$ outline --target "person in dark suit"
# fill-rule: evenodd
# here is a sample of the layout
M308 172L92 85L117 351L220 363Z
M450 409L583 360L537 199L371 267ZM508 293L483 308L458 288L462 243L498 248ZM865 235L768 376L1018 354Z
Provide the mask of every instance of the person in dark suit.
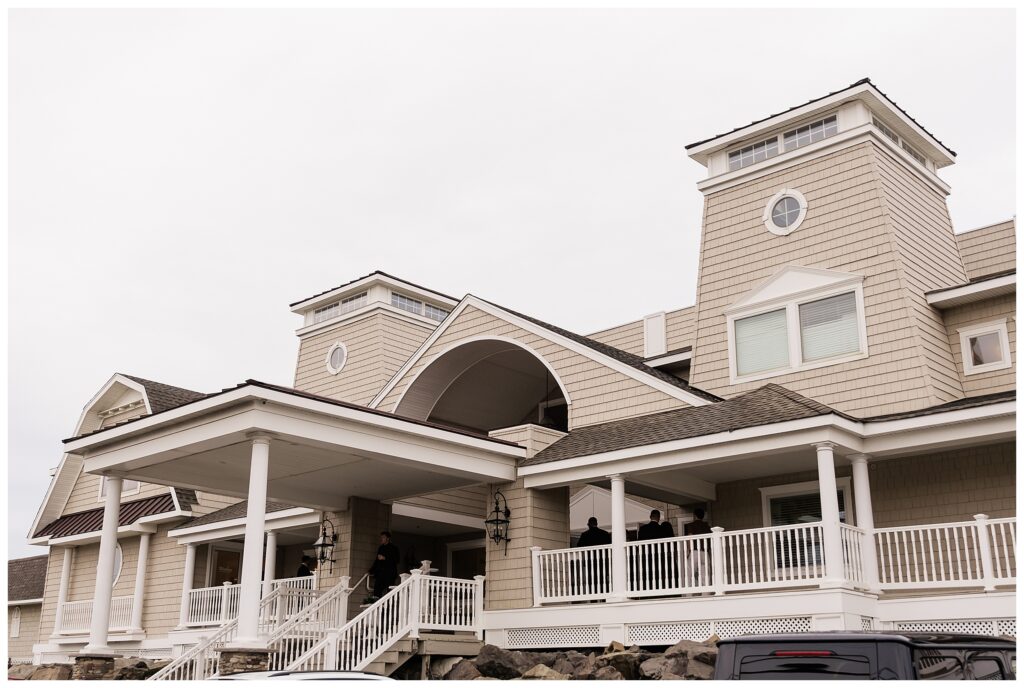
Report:
M296 577L305 577L313 575L314 560L311 556L303 555L299 566L296 573Z
M580 535L577 546L580 547L585 547L611 544L612 540L610 533L598 527L598 520L594 517L590 517L587 524L589 529Z
M583 567L583 578L586 589L579 591L587 594L607 590L606 582L609 578L610 552L606 552L606 556L594 555L586 555L575 565ZM612 544L612 538L610 533L598 527L598 520L594 517L590 517L587 524L589 528L578 538L577 547L588 547Z
M661 526L661 515L659 510L652 510L650 513L650 522L639 527L637 539L642 541L663 538Z
M654 548L647 548L646 554L639 557L634 561L635 577L637 581L643 581L642 585L644 590L652 590L656 587L661 576L661 558L654 555ZM650 512L650 521L638 528L637 537L639 541L655 540L663 538L660 511L655 509Z
M400 553L397 547L391 541L391 533L383 530L380 534L380 541L375 560L369 571L374 577L374 597L380 598L385 594L398 576L398 565L400 558Z

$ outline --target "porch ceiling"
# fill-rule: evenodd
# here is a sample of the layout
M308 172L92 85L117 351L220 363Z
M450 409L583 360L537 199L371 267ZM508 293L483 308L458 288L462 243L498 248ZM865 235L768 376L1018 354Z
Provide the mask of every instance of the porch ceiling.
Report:
M484 482L514 480L516 459L526 452L522 447L395 416L271 387L247 385L176 410L142 419L138 422L67 442L68 452L83 455L86 471L243 497L247 495L252 435L263 434L270 436L268 500L319 509L344 510L351 495L378 500L392 500Z

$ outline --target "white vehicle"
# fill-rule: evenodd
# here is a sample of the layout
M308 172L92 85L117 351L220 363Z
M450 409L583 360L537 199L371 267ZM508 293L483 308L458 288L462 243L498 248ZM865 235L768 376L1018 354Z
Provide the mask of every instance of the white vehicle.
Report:
M266 671L262 672L246 672L219 677L215 680L338 680L342 681L349 680L390 681L395 680L388 677L367 673L352 671Z

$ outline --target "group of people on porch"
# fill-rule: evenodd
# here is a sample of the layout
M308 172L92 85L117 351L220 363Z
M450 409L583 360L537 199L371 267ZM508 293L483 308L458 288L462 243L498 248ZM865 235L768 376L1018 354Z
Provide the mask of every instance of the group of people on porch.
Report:
M650 512L650 521L637 529L637 540L641 541L671 538L675 536L674 530L669 520L662 521L660 511L656 509ZM599 527L598 518L591 516L587 523L588 528L578 538L576 547L586 547L612 544L612 537L609 532ZM684 525L684 536L711 534L711 528L705 520L706 513L704 509L698 507L693 510L694 520Z

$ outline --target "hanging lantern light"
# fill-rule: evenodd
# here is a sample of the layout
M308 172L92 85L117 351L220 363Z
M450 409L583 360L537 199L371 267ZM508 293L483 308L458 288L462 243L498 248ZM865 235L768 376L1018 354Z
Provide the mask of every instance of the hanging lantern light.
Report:
M507 556L507 550L510 539L508 535L509 529L511 511L508 507L506 498L500 490L497 490L494 495L494 509L485 521L485 525L489 539L491 539L497 545L504 541L505 543L505 553Z
M333 523L326 516L322 519L320 535L313 545L318 563L321 570L325 564L329 564L328 571L333 574L333 551L338 539Z

